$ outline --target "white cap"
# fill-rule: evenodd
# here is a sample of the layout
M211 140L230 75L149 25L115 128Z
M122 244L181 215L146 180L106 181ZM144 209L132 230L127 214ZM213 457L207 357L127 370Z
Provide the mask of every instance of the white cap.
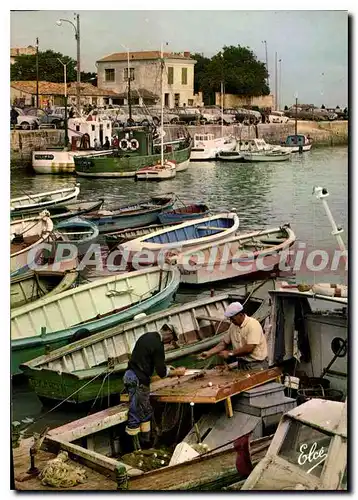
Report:
M225 311L224 314L225 317L228 318L232 317L240 313L243 309L243 307L241 303L239 302L234 302L230 304Z

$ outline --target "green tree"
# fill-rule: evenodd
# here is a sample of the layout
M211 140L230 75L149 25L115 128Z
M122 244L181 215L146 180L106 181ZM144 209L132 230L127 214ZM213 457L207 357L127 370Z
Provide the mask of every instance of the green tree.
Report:
M38 54L39 78L40 81L44 81L62 83L64 80L64 71L63 66L58 59L62 60L67 66L66 70L68 82L74 82L77 80L76 61L69 57L57 52L50 50L42 52L40 50ZM15 58L15 63L10 66L10 77L12 81L36 81L36 55L20 55ZM81 72L81 81L93 83L92 78L96 78L96 73L86 72Z
M248 47L234 46L224 46L222 51L212 57L209 63L203 67L202 73L198 82L201 86L201 90L208 92L216 92L220 91L222 80L224 83L224 88L227 93L251 96L264 95L268 95L270 91L266 80L268 75L265 64L257 60L255 55Z

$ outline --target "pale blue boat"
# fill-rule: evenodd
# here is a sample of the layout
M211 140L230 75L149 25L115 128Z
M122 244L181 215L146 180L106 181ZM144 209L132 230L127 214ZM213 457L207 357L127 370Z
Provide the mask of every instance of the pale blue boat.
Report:
M152 312L164 309L169 306L179 285L180 279L180 271L175 267L165 270L158 267L152 267L133 272L120 274L91 282L48 298L44 297L30 304L14 309L11 313L11 322L12 374L20 373L19 365L51 350L67 345L76 340L79 330L84 329L88 330L86 336L114 327L121 323L131 320L140 313Z
M103 209L95 212L91 212L83 215L83 218L92 222L97 225L101 234L108 233L130 228L140 227L157 222L158 216L161 212L172 208L176 200L175 196L172 192L166 195L154 196L147 200L133 204L116 207L109 210Z
M158 214L158 218L161 224L172 224L184 222L191 220L198 219L209 215L209 208L204 204L193 204L185 206L170 211L166 211Z
M75 217L62 221L55 226L55 234L60 236L61 240L56 242L57 248L61 247L62 241L65 245L72 244L77 247L78 255L85 255L91 244L95 242L99 235L99 229L97 225L80 217Z

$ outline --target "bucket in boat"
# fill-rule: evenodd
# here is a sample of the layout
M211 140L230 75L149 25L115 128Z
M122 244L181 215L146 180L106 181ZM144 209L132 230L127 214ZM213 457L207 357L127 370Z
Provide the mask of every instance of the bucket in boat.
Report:
M320 377L301 377L300 380L302 389L303 388L305 388L310 389L318 387L320 390L320 388L327 389L330 387L330 381L327 379Z
M322 387L316 387L312 388L308 388L300 389L297 392L297 404L301 404L311 399L317 398L329 400L334 401L342 401L343 397L343 392L335 389L325 389Z

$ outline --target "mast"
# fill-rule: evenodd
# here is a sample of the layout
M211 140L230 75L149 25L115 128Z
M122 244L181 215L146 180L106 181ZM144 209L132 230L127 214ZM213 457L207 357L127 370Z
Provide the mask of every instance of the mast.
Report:
M224 135L223 130L223 113L224 101L223 94L224 84L222 80L221 85L221 137L225 136Z
M164 139L164 132L163 128L164 116L164 108L163 87L163 68L164 64L163 51L163 43L161 43L161 165L165 164L164 163L164 147L163 143Z

